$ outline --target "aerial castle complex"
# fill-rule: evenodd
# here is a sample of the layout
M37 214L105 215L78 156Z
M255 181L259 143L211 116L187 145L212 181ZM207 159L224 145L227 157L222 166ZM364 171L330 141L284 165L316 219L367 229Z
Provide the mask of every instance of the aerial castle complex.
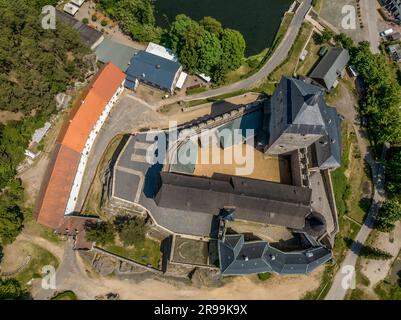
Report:
M324 91L320 88L297 79L283 77L271 99L263 99L247 106L234 106L232 110L186 124L178 129L181 134L179 139L168 141L168 149L175 157L166 157L163 163L149 164L146 160L147 151L158 139L149 139L149 133L139 133L129 137L112 166L109 178L108 197L108 206L123 208L137 207L147 212L157 227L168 231L177 236L197 237L209 242L209 250L214 251L212 243L216 246L219 267L223 275L275 272L286 274L300 274L307 273L331 259L331 248L338 229L337 215L329 171L340 166L341 156L339 117L335 109L327 106L324 100ZM243 151L248 143L254 147L252 158L246 160L254 162L254 169L248 174L243 176L236 174L236 164L214 163L204 164L201 160L201 155L206 149L213 155L232 150ZM202 136L205 128L214 139L207 144ZM235 138L235 131L244 133L242 139ZM227 139L227 131L233 131L232 139ZM170 261L174 262L174 244ZM250 136L245 133L251 129L255 133ZM178 162L170 161L178 158Z

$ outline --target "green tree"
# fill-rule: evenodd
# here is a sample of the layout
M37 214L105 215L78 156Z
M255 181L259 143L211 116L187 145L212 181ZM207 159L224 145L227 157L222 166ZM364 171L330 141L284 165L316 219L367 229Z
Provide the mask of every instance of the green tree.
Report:
M394 148L389 151L388 160L385 165L386 171L386 188L389 194L394 196L401 195L401 148Z
M190 30L193 34L197 34L199 31L199 24L184 14L176 15L175 21L171 25L170 29L166 37L165 36L164 44L173 50L175 53L180 54L181 51L186 44L187 41L193 40L193 38L187 35Z
M95 225L91 225L87 227L86 234L86 239L91 242L96 242L97 244L104 245L111 243L113 243L115 239L115 231L113 227L110 223L104 222L103 223Z
M130 218L125 221L121 226L119 232L119 236L123 243L128 246L142 243L145 239L146 227L146 222L144 219L138 218Z
M22 297L23 295L23 291L19 282L15 279L9 278L11 279L0 279L0 300L9 299L17 299Z
M199 53L198 70L203 73L207 74L211 74L215 67L221 62L222 54L222 50L220 41L218 37L214 34L207 31L204 31L199 38L197 44L197 48Z
M155 26L154 8L151 0L100 0L98 3L98 8L102 10L107 15L114 20L119 21L119 24L123 32L127 34L136 40L145 42L150 41L159 42L161 34L161 29Z
M387 260L392 258L392 255L385 251L369 246L364 245L361 250L360 252L360 256L363 257L367 259L376 260Z
M214 18L209 16L207 16L205 17L199 21L199 23L205 30L217 35L218 37L223 32L223 28L221 22L220 22Z
M386 142L393 144L397 144L401 143L401 110L399 107L401 104L401 97L400 95L401 89L398 83L395 79L384 55L374 55L370 50L370 42L361 42L358 46L351 49L351 62L356 68L364 83L364 94L360 102L360 112L362 116L366 117L368 123L367 127L368 133L377 151L380 153L382 145Z
M321 42L324 43L328 42L333 39L333 38L335 34L330 30L329 29L325 29L322 33L322 34L320 38Z
M335 35L334 37L335 41L339 42L342 46L344 48L348 50L350 50L352 49L354 45L354 41L350 37L343 33L338 34L340 35Z
M387 232L393 230L395 226L394 224L398 221L401 220L401 204L398 200L394 199L388 199L390 200L386 200L379 212L379 213L376 219L376 226L380 231Z
M222 54L222 62L228 70L234 70L241 66L244 59L245 51L246 47L246 43L241 33L235 30L229 29L225 29L222 34L221 43L223 53Z

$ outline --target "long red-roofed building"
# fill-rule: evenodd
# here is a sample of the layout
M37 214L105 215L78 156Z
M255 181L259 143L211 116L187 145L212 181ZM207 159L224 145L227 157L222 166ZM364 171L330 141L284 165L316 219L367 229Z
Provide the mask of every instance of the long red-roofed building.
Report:
M106 63L93 79L80 97L71 113L70 118L65 124L59 135L49 164L48 171L43 181L37 202L35 211L38 223L42 224L54 229L58 228L63 224L65 215L74 214L75 206L89 153L96 137L118 97L122 93L125 75L118 67L111 63Z

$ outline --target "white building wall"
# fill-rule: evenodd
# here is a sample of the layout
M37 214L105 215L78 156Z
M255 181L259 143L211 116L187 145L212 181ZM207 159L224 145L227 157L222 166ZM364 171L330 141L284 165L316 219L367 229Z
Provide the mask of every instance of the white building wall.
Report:
M80 161L75 177L74 181L66 208L65 215L74 213L79 193L89 154L92 147L97 136L108 116L115 103L123 91L124 85L124 80L104 109L97 121L95 125L90 133L81 155Z

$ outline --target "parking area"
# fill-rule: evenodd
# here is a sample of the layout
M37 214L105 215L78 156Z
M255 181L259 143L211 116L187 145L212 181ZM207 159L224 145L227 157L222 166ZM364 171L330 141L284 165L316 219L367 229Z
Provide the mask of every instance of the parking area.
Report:
M352 38L355 42L359 42L368 39L368 33L367 24L364 25L364 28L361 28L357 20L356 29L344 29L342 26L342 22L344 15L342 12L343 8L348 5L353 6L356 10L357 6L357 0L338 0L334 1L328 0L323 0L323 5L321 9L320 14L321 18L328 22L336 28L341 32L343 32Z

